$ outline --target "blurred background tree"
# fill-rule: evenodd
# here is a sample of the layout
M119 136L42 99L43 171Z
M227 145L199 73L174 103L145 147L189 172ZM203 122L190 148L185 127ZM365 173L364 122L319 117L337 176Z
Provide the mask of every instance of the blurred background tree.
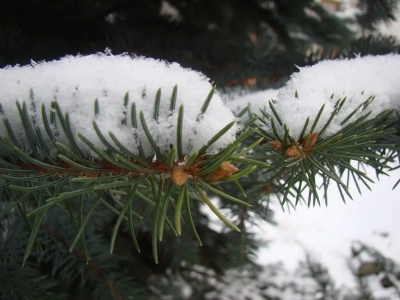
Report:
M241 84L262 86L282 81L300 66L312 64L322 58L336 58L341 54L352 55L353 48L359 45L358 39L366 39L357 32L373 33L381 22L391 22L394 18L397 0L358 1L359 12L355 16L345 17L345 5L337 0L314 1L310 0L289 1L263 0L242 1L238 0L205 0L193 1L175 0L93 1L89 0L77 1L70 0L62 1L27 1L17 0L0 2L0 65L29 63L31 59L36 61L56 59L67 54L88 54L110 48L114 54L124 52L178 62L182 65L205 73L221 87ZM385 40L383 52L397 49L397 42ZM363 47L382 47L382 42L370 38Z
M312 65L320 60L371 54L399 53L399 45L393 36L383 36L376 33L379 23L394 21L398 0L357 0L357 14L348 14L346 3L336 0L246 0L97 0L64 0L60 1L40 0L0 1L0 67L54 59L67 55L96 53L110 47L115 55L124 52L166 60L203 72L215 82L221 92L245 89L257 90L282 86L298 66ZM143 299L204 299L206 293L219 287L209 279L220 280L227 270L238 267L256 272L260 269L255 262L259 242L251 232L251 227L258 219L273 223L273 214L267 201L249 211L241 206L236 222L242 230L241 235L214 229L207 215L197 206L192 209L193 217L203 243L201 248L188 231L180 237L167 236L159 246L159 264L155 266L151 252L151 225L143 222L137 226L137 236L142 252L137 253L127 231L122 228L117 240L114 254L110 255L108 245L115 216L108 213L98 214L96 223L87 229L89 251L92 255L90 264L86 265L83 255L77 250L70 254L68 250L73 231L62 218L55 216L48 218L39 238L43 252L32 255L27 266L20 268L28 235L15 213L8 214L0 223L3 233L0 239L0 299Z

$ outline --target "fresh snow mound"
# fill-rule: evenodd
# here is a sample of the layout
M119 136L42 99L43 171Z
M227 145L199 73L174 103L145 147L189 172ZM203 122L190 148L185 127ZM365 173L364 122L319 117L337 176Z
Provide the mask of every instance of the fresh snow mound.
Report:
M143 111L148 128L154 140L162 151L168 151L171 144L176 145L176 132L178 111L181 104L184 104L183 137L183 150L185 155L198 150L210 140L214 135L235 118L231 111L224 105L219 95L215 93L205 114L200 116L202 106L212 86L203 74L183 68L175 63L169 64L157 60L126 55L113 56L109 53L85 56L67 56L57 61L34 63L28 66L7 67L0 70L0 104L21 147L26 150L30 149L16 105L16 101L21 103L25 101L31 115L42 134L46 137L41 111L42 105L46 108L48 118L51 107L51 102L57 100L64 114L68 113L73 132L80 147L86 149L86 153L95 156L75 134L79 132L97 146L105 148L93 128L92 121L96 121L103 135L114 145L107 132L113 132L120 142L132 152L138 153L138 145L141 140L145 154L149 156L154 154L142 128L139 116L140 111ZM237 128L236 124L209 149L209 153L214 153L219 149L234 141ZM161 102L158 121L153 119L155 96L159 88L161 88ZM175 112L169 112L171 94L175 85L179 86ZM136 102L138 130L134 129L131 122L131 103ZM65 135L58 123L59 141L68 145ZM95 99L99 100L100 113L95 117L94 110ZM129 102L127 111L123 105L125 93L129 93ZM2 121L0 127L0 136L8 135ZM52 155L57 153L51 142L46 140ZM127 116L127 126L120 124L125 112ZM36 107L36 111L32 107Z
M292 137L298 138L306 120L309 116L311 125L323 104L326 105L315 131L321 130L328 120L338 99L346 97L347 101L339 113L333 120L327 131L322 136L330 136L342 128L340 124L350 113L371 96L376 97L366 110L353 116L353 120L368 111L372 111L370 119L386 109L400 109L400 55L391 54L383 56L368 56L351 59L323 61L313 66L300 68L299 72L293 74L286 86L280 89L275 107L283 122L287 124Z

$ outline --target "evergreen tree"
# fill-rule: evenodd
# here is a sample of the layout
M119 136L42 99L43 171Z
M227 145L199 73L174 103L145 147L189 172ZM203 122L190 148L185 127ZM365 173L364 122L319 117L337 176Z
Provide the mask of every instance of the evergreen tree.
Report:
M259 244L250 227L261 220L273 223L273 213L269 206L272 196L278 196L282 206L296 206L300 201L315 206L326 198L329 185L337 184L346 198L348 181L367 183L369 178L360 171L361 164L372 166L380 174L387 173L399 150L399 122L395 112L386 110L370 119L365 112L374 99L368 98L342 122L347 125L331 136L325 137L321 134L332 120L318 121L324 109L299 126L297 138L283 123L278 104L266 101L267 110L256 111L245 105L234 114L240 120L234 141L223 142L226 133L232 131L236 124L227 122L213 131L199 126L192 132L212 135L195 151L185 153L186 118L191 101L178 105L179 96L194 90L187 84L152 90L164 69L153 73L154 81L140 88L141 98L152 104L140 109L139 100L122 93L119 100L125 115L120 120L121 127L133 129L139 148L134 154L119 137L102 130L102 116L108 113L101 101L93 99L93 108L86 116L95 120L90 129L98 143L84 135L72 133L72 111L60 99L41 99L34 85L24 99L11 108L0 98L0 230L0 299L161 299L168 296L177 299L203 299L208 294L211 300L224 281L224 275L234 268L245 270L251 279L257 278L261 268L254 262ZM61 58L66 55L91 54L109 48L116 54L127 52L174 62L202 72L212 79L220 93L282 86L298 67L313 65L324 59L398 53L399 45L395 38L378 35L375 31L378 22L393 20L397 0L359 1L360 12L354 20L341 18L316 1L241 0L201 1L168 0L126 1L15 1L0 2L0 67ZM305 264L308 276L314 278L326 297L334 297L336 290L325 269L308 257ZM196 96L199 111L192 117L194 124L201 124L219 97L212 86L210 93ZM169 117L175 122L169 123L176 143L159 145L163 137L156 133L159 124ZM225 225L220 231L212 228L209 216L201 209L206 204ZM346 104L346 99L338 99L332 118ZM316 176L322 177L323 197L317 189ZM111 97L113 90L101 87L103 97ZM209 199L216 196L220 199L217 208ZM48 101L50 105L34 106L41 101ZM357 35L355 28L362 28L364 35ZM360 162L358 169L352 165L352 160ZM32 72L42 67L33 63ZM81 86L76 91L78 99Z

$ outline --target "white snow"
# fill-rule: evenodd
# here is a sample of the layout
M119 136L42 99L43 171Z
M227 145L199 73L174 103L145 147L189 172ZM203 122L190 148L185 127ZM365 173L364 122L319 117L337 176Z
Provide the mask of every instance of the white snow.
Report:
M170 22L174 22L177 23L182 20L182 16L178 9L167 1L166 0L162 0L160 6L160 13L159 11L160 16L165 18L166 19Z
M138 141L134 136L136 132L147 156L155 154L142 129L138 112L143 111L146 122L152 136L161 151L168 150L170 144L176 145L176 126L179 106L184 103L183 138L183 150L185 155L198 150L204 145L222 128L235 119L233 114L223 103L220 96L215 93L206 113L199 118L203 103L212 87L207 78L199 72L183 68L175 63L170 64L152 59L122 55L115 56L109 53L84 56L67 56L57 61L34 63L28 66L17 66L0 69L0 101L6 116L14 131L15 136L20 138L20 143L25 149L30 150L23 130L15 101L26 102L32 116L36 115L37 126L44 132L44 128L41 113L41 106L45 105L48 115L51 108L50 103L56 98L64 114L68 112L73 133L79 132L97 146L104 146L93 129L92 120L96 121L102 133L112 143L108 135L109 131L113 132L120 142L132 152L137 153ZM209 151L213 153L224 147L235 139L236 128L235 124ZM155 96L159 88L161 88L161 103L158 121L153 119ZM120 125L124 110L123 100L125 93L129 93L129 103L127 111L127 126ZM131 103L136 102L137 111L138 131L133 128L131 122ZM176 84L178 88L176 108L174 112L169 111L171 94ZM99 102L100 112L96 117L94 114L94 102L96 98ZM5 126L0 125L0 137L6 134ZM31 110L31 102L35 103L37 114ZM65 135L61 134L60 141L67 144ZM88 151L84 144L77 138L80 147ZM31 88L33 92L33 100L29 99Z
M292 75L290 80L284 88L280 89L275 107L282 120L288 127L292 136L297 139L308 116L313 123L322 105L326 105L315 131L319 131L326 123L330 116L338 99L347 99L342 109L333 120L331 124L323 136L329 136L335 133L343 127L340 123L344 120L344 118L370 97L374 96L375 98L366 110L354 115L353 120L368 111L372 111L371 118L386 109L398 109L400 105L400 90L397 85L400 80L400 55L389 55L381 56L369 56L347 60L323 61L313 66L300 68L299 72Z
M398 86L400 79L400 55L391 54L382 56L368 56L351 59L322 61L312 66L299 68L299 72L294 73L288 83L279 90L267 90L242 96L236 94L231 101L226 95L226 103L234 112L238 112L250 103L252 113L260 114L258 109L263 109L272 116L272 112L268 103L271 99L276 100L274 106L283 123L287 125L293 138L298 139L308 116L312 125L322 106L325 106L315 131L320 131L330 117L335 108L336 102L340 99L347 98L343 107L333 119L330 125L321 137L325 137L333 135L346 125L341 124L344 119L370 97L375 97L365 110L361 109L349 120L354 120L361 115L371 111L370 119L387 109L399 110L400 106L400 90ZM284 135L283 127L278 127L278 131ZM267 128L271 133L273 128Z

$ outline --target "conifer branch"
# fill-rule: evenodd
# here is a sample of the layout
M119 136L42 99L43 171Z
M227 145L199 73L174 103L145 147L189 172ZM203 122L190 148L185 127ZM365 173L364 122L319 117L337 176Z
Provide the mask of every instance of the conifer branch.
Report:
M175 211L175 223L180 234L181 207L184 203L190 221L190 213L187 202L192 194L188 192L188 187L194 183L197 196L203 200L208 199L194 181L199 180L208 190L243 204L247 203L221 192L211 186L213 182L236 180L254 170L253 166L232 176L238 169L228 162L237 160L248 165L266 165L254 160L234 158L236 152L245 153L256 146L256 144L242 151L240 142L252 135L256 131L244 129L236 140L218 153L211 156L208 151L223 135L231 129L235 122L229 123L213 136L199 151L189 155L182 147L183 141L182 130L184 114L183 103L179 108L177 126L177 144L168 151L161 150L153 138L142 110L139 117L144 133L152 148L153 154L143 158L143 145L140 139L138 147L139 156L126 149L113 133L108 133L117 146L112 146L101 131L96 121L92 123L93 129L102 143L102 147L97 146L82 134L78 133L74 136L68 114L63 112L58 102L54 100L53 105L57 113L52 120L53 124L59 123L63 132L51 130L47 117L45 105L42 110L42 118L47 130L43 133L37 128L35 133L33 120L29 116L25 102L21 105L17 103L21 123L28 138L29 147L28 151L17 142L16 135L11 126L7 127L8 135L2 138L0 178L5 182L0 188L10 194L9 203L1 215L5 216L12 208L25 201L26 197L21 197L20 193L39 193L46 192L42 201L37 202L26 212L28 220L34 218L34 227L24 258L25 262L31 253L43 218L49 208L56 206L64 210L71 198L91 199L91 207L82 221L78 223L78 232L70 247L71 252L79 241L84 242L84 231L98 205L103 205L118 215L111 242L111 253L122 220L128 220L132 238L138 251L139 246L135 238L133 216L141 218L135 211L131 210L131 201L139 195L139 191L146 189L152 194L155 207L153 234L153 254L157 263L157 243L163 239L165 222L170 230L175 230L168 219L169 202L175 204L179 200L178 210ZM153 118L156 122L160 118L161 90L156 93ZM48 155L49 147L45 140L51 141L59 153L54 158ZM111 196L120 208L109 206L103 197L104 192ZM210 103L213 89L203 104L200 116L205 113ZM178 88L174 88L171 98L170 107L174 109ZM97 99L94 103L94 118L102 112ZM85 150L80 146L82 143L98 157L84 155ZM215 209L215 213L227 224L232 224ZM132 124L136 129L139 123L133 113ZM56 137L67 136L68 143L64 144ZM174 196L177 188L181 190L179 198ZM127 108L128 95L124 96L124 104ZM123 196L123 202L117 199L116 194ZM135 113L135 102L131 106L131 111ZM5 125L7 123L7 115L3 113ZM127 115L122 123L126 126ZM193 233L197 236L192 223Z

